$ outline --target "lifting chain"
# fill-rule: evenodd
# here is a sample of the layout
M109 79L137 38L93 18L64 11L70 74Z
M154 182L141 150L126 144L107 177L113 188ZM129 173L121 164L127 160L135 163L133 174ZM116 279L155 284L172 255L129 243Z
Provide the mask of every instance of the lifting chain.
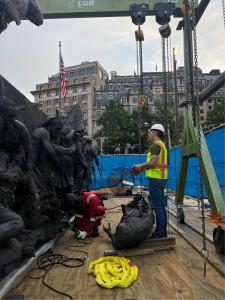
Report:
M169 76L169 47L168 38L161 37L162 47L162 63L163 81L164 107L164 123L166 135L166 148L169 149L169 137L168 118L168 94L169 88L168 90ZM168 191L168 186L166 186L166 188L164 190L164 198L167 199L168 214L167 215L167 222L169 225L169 210ZM169 162L169 156L168 158L168 164Z
M184 50L185 54L188 58L188 76L186 84L186 93L187 101L188 103L192 103L193 107L195 106L194 103L194 79L193 74L194 76L193 67L193 55L192 51L193 47L192 38L192 24L190 20L191 20L191 8L189 4L189 0L184 0L184 2L182 10L184 14L185 32L185 38L187 41L187 45L188 45ZM194 113L193 116L194 122L196 121L195 118Z
M206 243L206 239L205 208L203 189L203 175L202 177L203 164L201 152L202 151L201 147L202 141L202 135L201 122L200 113L199 90L199 78L198 59L197 36L196 25L195 4L195 0L191 0L192 16L192 23L193 37L194 59L194 91L195 101L194 111L197 129L198 135L199 150L200 180L200 197L201 209L202 231L203 245L201 251L202 255L204 259L204 279L206 276L206 263L209 256L209 253L207 249Z
M139 43L140 42L136 41L136 49L137 63L137 74L135 75L139 76Z
M224 23L224 29L225 27L225 0L222 0L223 13Z
M169 149L168 130L168 124L167 111L168 93L168 89L167 70L167 65L168 67L167 60L166 45L166 41L167 39L163 37L161 37L162 45L162 63L163 81L163 88L164 100L164 123L165 129L166 145L167 149Z

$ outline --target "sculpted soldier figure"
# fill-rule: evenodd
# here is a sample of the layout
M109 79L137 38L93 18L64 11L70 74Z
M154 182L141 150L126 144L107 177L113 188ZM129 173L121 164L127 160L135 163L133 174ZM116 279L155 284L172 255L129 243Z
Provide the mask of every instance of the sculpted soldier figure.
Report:
M56 196L56 192L55 188L59 183L59 177L62 176L62 161L61 156L72 156L75 150L74 147L70 147L66 148L57 144L58 140L59 134L63 127L63 121L59 118L52 118L47 121L39 128L34 131L32 135L32 138L35 156L34 161L34 174L35 182L41 194L41 198L47 194L51 194Z
M22 249L21 244L17 241L18 234L22 232L24 228L24 224L22 218L13 211L15 204L15 197L14 193L20 180L26 173L28 177L32 166L32 150L29 132L24 124L15 119L17 114L17 110L14 104L1 96L0 99L0 246L0 270L6 272L10 271L15 263L19 263L21 259Z
M89 186L91 183L91 177L94 172L94 160L97 166L99 166L99 161L94 149L92 145L92 140L90 138L86 138L85 153L85 159L87 163L88 167L87 179L86 182L87 190L89 190Z
M22 19L27 19L29 20L36 25L39 26L43 24L43 18L40 10L35 0L0 0L0 33L6 29L8 25L11 21L15 21L17 25L20 25Z
M4 203L5 206L13 210L14 202L14 193L16 189L18 183L25 174L29 175L32 169L33 165L33 157L31 141L30 135L25 125L21 121L16 120L17 110L13 102L7 101L4 97L0 97L0 124L0 170L0 202Z

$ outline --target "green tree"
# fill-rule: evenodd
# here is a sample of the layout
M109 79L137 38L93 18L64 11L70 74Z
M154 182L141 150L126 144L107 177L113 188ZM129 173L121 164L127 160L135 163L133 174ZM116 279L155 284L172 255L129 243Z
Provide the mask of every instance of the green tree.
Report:
M96 133L95 138L104 137L103 148L105 154L114 154L116 147L120 146L120 153L124 153L128 143L132 146L132 153L139 153L139 138L141 143L141 153L145 153L149 147L148 130L144 123L148 123L150 127L151 126L156 123L160 123L164 124L164 108L162 103L158 103L156 107L156 112L154 113L151 112L150 107L146 106L142 109L135 110L131 113L127 112L122 104L118 101L111 101L106 108L106 110L98 121L99 125L103 128ZM175 146L175 127L174 114L171 109L168 109L168 117L170 132L171 140L171 144ZM100 144L98 144L97 151L99 152ZM184 122L180 122L180 126L181 128Z
M224 101L221 103L216 103L211 111L208 111L205 125L205 129L210 129L211 126L216 127L224 123L225 123L225 98Z
M129 143L130 138L129 135L130 115L125 109L123 105L118 101L110 101L110 103L106 106L106 110L103 114L98 121L99 125L103 128L96 133L95 138L104 137L103 149L105 153L114 153L116 147L121 147L119 148L124 149L127 143Z

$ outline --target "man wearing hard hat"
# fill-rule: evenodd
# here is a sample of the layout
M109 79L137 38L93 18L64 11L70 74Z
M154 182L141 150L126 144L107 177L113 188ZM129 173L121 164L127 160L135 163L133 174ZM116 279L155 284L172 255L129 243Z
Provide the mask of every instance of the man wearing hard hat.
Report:
M160 124L154 124L150 129L149 134L149 138L152 143L149 153L147 155L147 162L143 164L138 164L133 167L133 171L138 173L136 175L145 170L146 170L146 176L149 181L149 191L150 199L152 203L156 218L156 226L155 231L152 235L153 238L161 238L167 236L166 226L167 228L167 221L166 204L164 198L164 190L168 176L167 161L168 153L165 145L163 141L165 131L164 127Z

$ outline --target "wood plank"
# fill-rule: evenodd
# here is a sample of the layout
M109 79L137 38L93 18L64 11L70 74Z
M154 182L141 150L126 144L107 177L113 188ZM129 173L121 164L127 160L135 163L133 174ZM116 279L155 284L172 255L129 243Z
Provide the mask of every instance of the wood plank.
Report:
M130 257L141 256L153 254L154 252L159 251L172 250L174 249L174 245L170 245L172 246L165 246L155 247L157 246L151 247L143 247L131 249L125 250L117 250L115 249L105 250L104 253L105 256L112 256L117 255L115 256Z
M165 238L156 239L156 238L154 239L148 238L143 241L140 246L144 246L147 245L149 247L159 247L170 246L174 246L176 245L176 241L175 237L169 236Z

